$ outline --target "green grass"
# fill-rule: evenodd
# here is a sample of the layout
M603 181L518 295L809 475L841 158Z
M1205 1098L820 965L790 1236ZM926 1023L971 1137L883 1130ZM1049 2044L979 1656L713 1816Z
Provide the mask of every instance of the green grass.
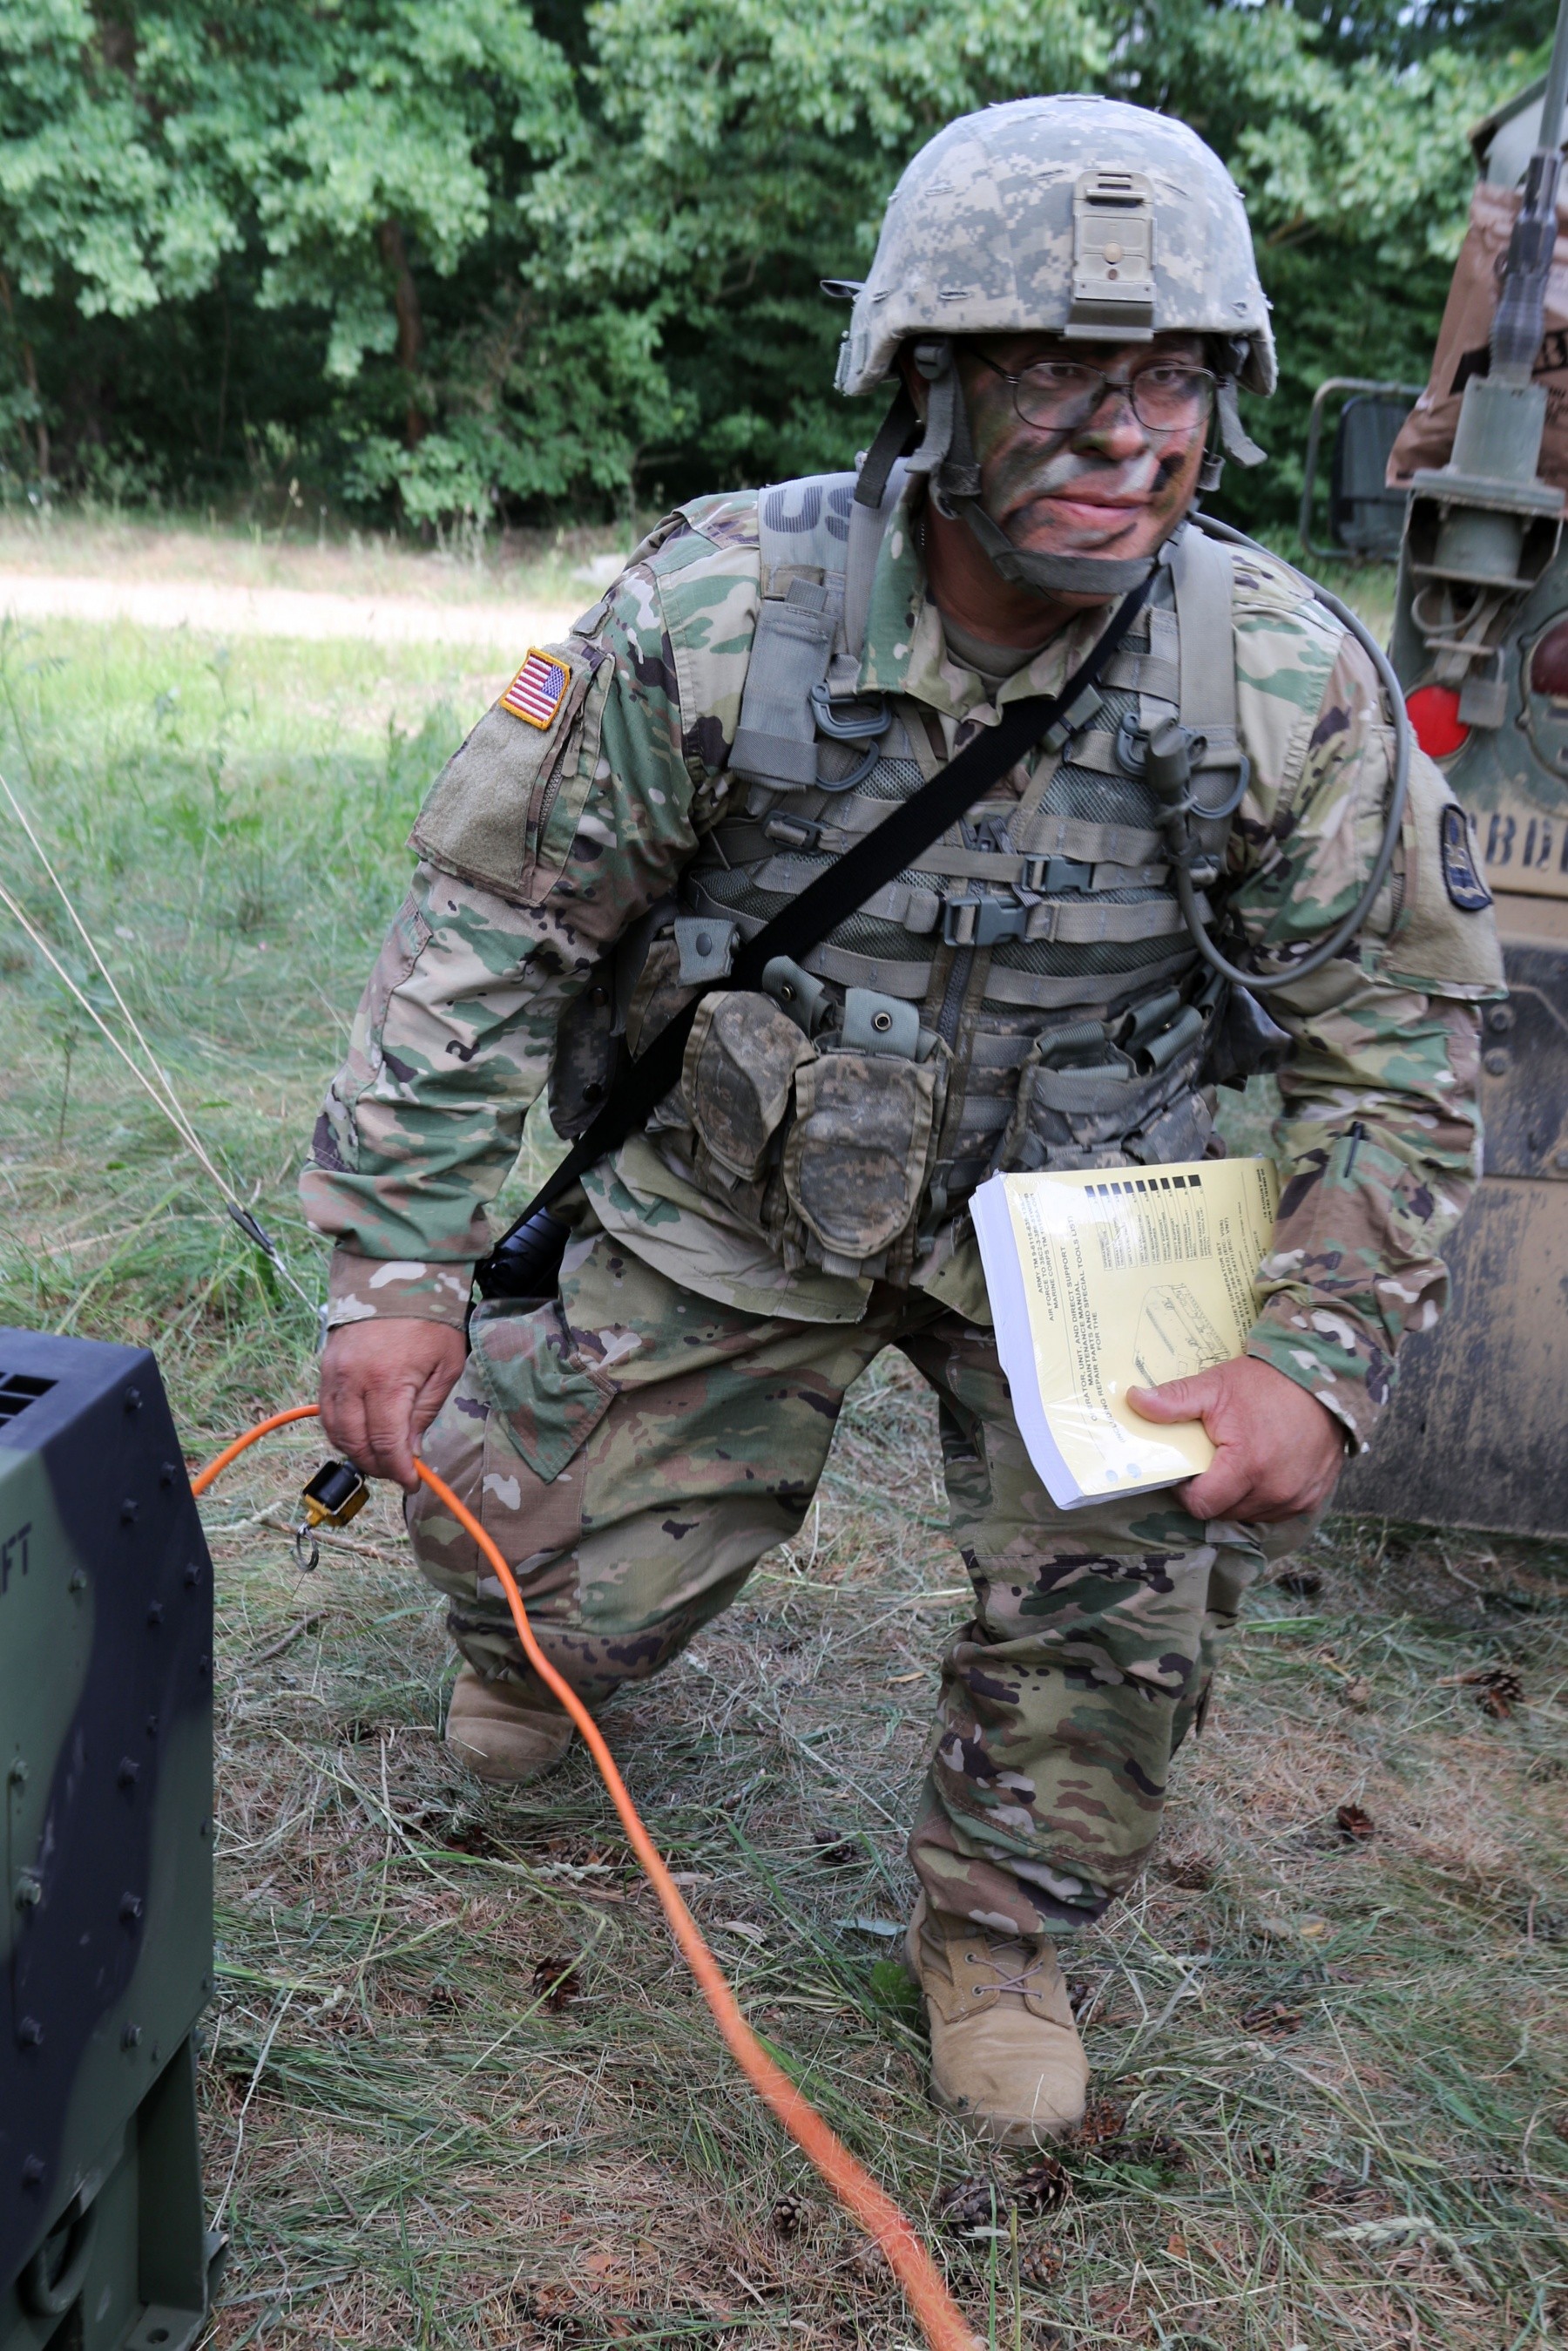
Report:
M429 779L496 689L493 656L347 642L237 643L63 624L0 628L0 716L6 772L208 1148L314 1291L317 1252L298 1213L294 1186L317 1102L379 935L404 885L406 832ZM201 1427L218 1426L304 1374L308 1317L271 1296L272 1270L217 1209L213 1188L23 931L0 913L0 987L7 1020L0 1312L28 1323L152 1340ZM108 1009L108 991L6 811L9 888L91 998Z
M576 610L586 601L583 568L612 552L623 552L659 517L652 510L607 525L508 531L432 550L397 532L365 531L325 516L306 521L283 498L272 509L275 519L238 524L197 512L155 514L117 510L89 497L36 510L0 499L0 569L94 577L128 581L194 580L258 588L275 587L408 597L451 605L483 601L534 601Z
M1566 2330L1564 1548L1338 1520L1296 1566L1316 1588L1262 1593L1203 1737L1179 1764L1166 1844L1133 1896L1071 1956L1103 2109L1056 2211L1021 2213L1019 2244L943 2224L942 2195L989 2176L1005 2223L1022 2161L994 2162L925 2104L923 2044L892 1955L911 1888L902 1852L943 1641L961 1615L962 1571L944 1534L932 1407L897 1359L854 1392L813 1520L680 1665L606 1718L635 1793L759 2027L864 2158L929 2230L982 2335L997 2344L1523 2351ZM220 1972L202 2076L208 2179L234 2242L215 2346L861 2346L892 2351L913 2335L890 2283L735 2077L581 1756L525 1798L486 1793L451 1766L439 1738L452 1660L385 1493L305 1578L284 1531L319 1440L291 1432L238 1464L207 1505L219 1589ZM426 779L494 687L483 659L354 645L234 644L57 625L0 643L4 760L203 1136L313 1291L320 1267L292 1194L317 1102L406 865L400 844ZM310 1392L311 1320L227 1222L144 1098L0 915L0 1319L155 1344L193 1458L258 1411ZM13 841L5 883L87 977L26 848ZM1461 1676L1497 1664L1518 1670L1525 1702L1494 1719ZM1366 1839L1335 1825L1342 1804L1370 1816Z

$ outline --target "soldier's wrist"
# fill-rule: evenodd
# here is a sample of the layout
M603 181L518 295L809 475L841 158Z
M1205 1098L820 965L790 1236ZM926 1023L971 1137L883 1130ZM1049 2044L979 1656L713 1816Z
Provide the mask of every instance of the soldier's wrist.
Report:
M1290 1299L1271 1300L1249 1335L1243 1353L1267 1364L1314 1397L1340 1425L1349 1457L1366 1449L1381 1413L1383 1403L1373 1396L1370 1357L1312 1329L1300 1305Z
M472 1273L472 1262L447 1263L432 1260L378 1259L339 1247L335 1250L329 1266L327 1329L331 1330L349 1323L371 1320L415 1319L462 1328L469 1310Z

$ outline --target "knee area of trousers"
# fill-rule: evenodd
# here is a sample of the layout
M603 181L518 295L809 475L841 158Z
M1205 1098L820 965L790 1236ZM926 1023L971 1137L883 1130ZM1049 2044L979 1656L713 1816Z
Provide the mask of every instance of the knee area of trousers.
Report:
M448 1613L447 1628L456 1648L469 1665L487 1679L500 1680L525 1695L527 1702L547 1706L556 1702L524 1657L511 1625L473 1621L455 1607ZM619 1673L579 1636L535 1619L532 1628L546 1660L588 1708L597 1712L608 1703L631 1677Z

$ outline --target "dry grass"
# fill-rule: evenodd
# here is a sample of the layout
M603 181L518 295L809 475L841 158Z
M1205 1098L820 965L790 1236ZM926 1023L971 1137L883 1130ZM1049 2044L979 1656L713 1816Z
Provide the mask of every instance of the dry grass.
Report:
M929 2226L981 2331L996 2344L1518 2351L1567 2333L1563 1631L1568 1550L1339 1521L1255 1607L1203 1738L1181 1761L1162 1855L1127 1904L1071 1956L1100 2097L1055 2205L926 2105L922 2040L894 1954L910 1889L902 1851L943 1640L961 1614L961 1570L944 1534L930 1404L896 1360L854 1391L813 1520L680 1665L607 1718L631 1785L759 2026L858 2152ZM208 1508L220 1593L221 1992L204 2025L207 2174L234 2247L211 2345L286 2346L900 2346L912 2338L898 2296L729 2067L582 1757L525 1796L487 1794L452 1768L438 1737L452 1661L384 1498L303 1578L280 1529L317 1445L290 1434L233 1470ZM322 1077L397 879L410 803L479 693L438 655L174 644L59 628L7 647L11 747L67 870L201 1122L310 1275L289 1192ZM192 1452L308 1382L306 1318L273 1294L100 1048L68 1040L44 973L0 936L0 1011L15 1046L0 1076L0 1318L157 1343Z
M944 2230L937 2208L956 2182L990 2172L1005 2232L1021 2158L993 2164L924 2103L922 2050L892 1939L910 1891L902 1850L941 1642L961 1609L941 1521L931 1407L903 1366L881 1365L855 1393L807 1541L766 1561L747 1599L661 1681L614 1708L607 1727L636 1792L756 2021L854 2146L930 2225L977 2321L1001 2342L1505 2346L1551 2339L1562 2322L1564 2132L1562 1830L1562 1561L1540 1545L1469 1551L1345 1521L1310 1553L1314 1595L1263 1594L1203 1740L1185 1761L1158 1865L1071 1962L1102 2097L1061 2210L1021 2218L1022 2264L1046 2283L1014 2288L1012 2239ZM909 2340L899 2305L723 2061L582 1758L525 1796L489 1795L452 1767L437 1737L449 1666L432 1611L410 1586L390 1511L302 1586L279 1536L258 1543L254 1514L285 1508L298 1471L276 1458L226 1495L216 1545L224 1604L225 1995L209 2073L214 2177L222 2178L263 2042L277 2027L245 2124L232 2282L277 2306L267 2340L514 2346L675 2341L889 2345ZM1527 1703L1495 1720L1456 1677L1499 1659L1519 1664ZM214 2340L239 2343L261 2304L227 2310ZM286 1654L247 1667L292 1623L305 1627Z
M270 587L414 599L447 606L504 597L566 602L576 611L584 600L578 569L607 552L624 551L652 516L622 525L507 532L458 550L424 549L392 532L361 530L296 511L284 496L270 509L276 519L237 529L190 517L173 521L88 506L35 514L23 507L0 508L0 571L83 576L142 584L196 581L245 588Z

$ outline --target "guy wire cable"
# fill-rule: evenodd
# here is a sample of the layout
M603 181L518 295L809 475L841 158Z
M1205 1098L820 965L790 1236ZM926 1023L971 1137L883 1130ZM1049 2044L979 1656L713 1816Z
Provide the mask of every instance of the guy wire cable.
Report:
M908 2218L863 2168L756 2037L644 1823L594 1718L536 1643L514 1573L481 1523L436 1473L416 1458L418 1476L476 1543L502 1585L524 1657L567 1713L584 1740L639 1863L651 1884L676 1942L728 2047L752 2085L850 2215L867 2231L887 2259L932 2351L982 2351L982 2346L950 2292L940 2273ZM287 1424L318 1416L318 1406L307 1404L270 1416L227 1445L192 1479L192 1493L200 1498L234 1460L259 1439Z
M320 1311L293 1272L273 1238L239 1197L204 1147L169 1077L133 1016L102 954L46 852L22 804L2 773L0 786L65 909L101 975L132 1038L144 1054L158 1081L156 1085L130 1052L5 883L0 882L0 901L126 1066L220 1192L228 1217L264 1254L315 1319Z

